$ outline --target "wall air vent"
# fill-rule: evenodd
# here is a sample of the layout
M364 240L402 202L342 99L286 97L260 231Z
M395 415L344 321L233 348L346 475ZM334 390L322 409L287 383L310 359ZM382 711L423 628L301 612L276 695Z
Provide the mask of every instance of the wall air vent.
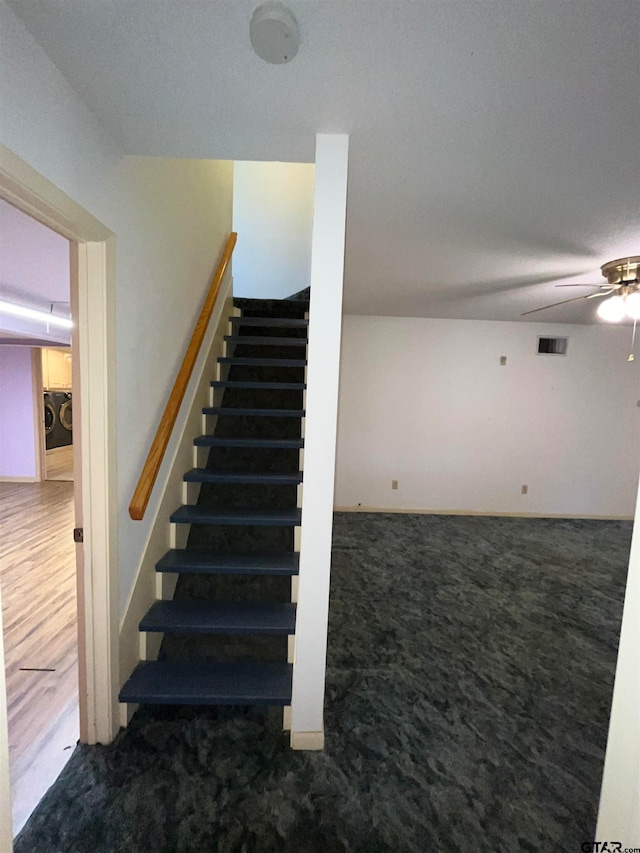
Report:
M538 339L537 354L566 355L567 350L568 338L564 337L547 337L539 336Z

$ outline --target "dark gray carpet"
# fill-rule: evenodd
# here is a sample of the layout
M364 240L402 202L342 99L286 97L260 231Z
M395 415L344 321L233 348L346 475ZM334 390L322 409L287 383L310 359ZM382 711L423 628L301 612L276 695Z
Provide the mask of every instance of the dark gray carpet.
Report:
M18 838L15 853L142 853L148 851L283 851L311 853L399 851L575 851L594 834L631 532L631 523L401 515L337 514L335 520L326 713L326 750L322 753L290 752L274 718L254 710L143 709L110 747L79 747Z

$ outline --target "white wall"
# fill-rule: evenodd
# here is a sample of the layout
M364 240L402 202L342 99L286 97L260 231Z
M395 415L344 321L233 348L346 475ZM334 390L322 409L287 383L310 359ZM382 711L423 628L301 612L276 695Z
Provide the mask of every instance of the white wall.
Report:
M377 508L573 515L632 516L637 486L640 437L640 360L627 363L630 329L521 323L345 316L344 321L339 414L336 506L343 507L367 506ZM536 355L537 335L569 336L568 354L564 357ZM521 485L528 485L528 495L521 495ZM500 366L501 355L507 356L507 366ZM398 479L397 492L390 487Z
M322 748L324 741L323 718L332 535L335 462L345 240L349 136L318 133L316 147L315 213L313 228L312 264L305 429L304 476L298 595L292 701L291 746L300 749Z
M639 491L631 550L617 663L597 830L597 838L600 842L615 840L620 842L623 848L637 847L640 842L640 495Z
M117 337L116 385L118 437L118 525L121 613L128 599L161 489L155 490L144 522L130 522L127 507L145 456L217 260L232 226L232 166L231 162L128 158L76 95L11 10L0 0L0 33L2 121L0 125L0 141L86 209L115 234Z
M30 347L2 345L0 349L0 479L13 479L36 480L36 437L32 369L32 351Z
M285 298L309 286L311 263L311 239L313 219L314 181L314 165L301 163L257 162L236 161L234 167L233 229L239 234L234 260L234 292L237 296L261 298Z

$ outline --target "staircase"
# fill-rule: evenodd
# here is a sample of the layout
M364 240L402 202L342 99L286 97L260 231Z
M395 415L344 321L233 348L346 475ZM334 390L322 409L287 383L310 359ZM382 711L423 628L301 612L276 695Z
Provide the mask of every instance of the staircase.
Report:
M169 521L189 530L185 548L172 549L156 564L156 571L179 574L172 601L156 601L140 623L140 631L164 633L158 661L140 662L118 696L122 703L218 705L290 705L292 668L288 660L288 639L295 631L296 606L291 601L291 578L298 574L298 555L294 549L294 530L301 523L296 492L302 480L300 460L306 357L308 300L244 300L233 301L243 316L230 318L231 334L225 336L225 355L219 359L221 379L212 381L211 405L203 410L207 423L216 429L195 439L196 456L207 463L184 473L184 481L201 486L196 504L177 507Z

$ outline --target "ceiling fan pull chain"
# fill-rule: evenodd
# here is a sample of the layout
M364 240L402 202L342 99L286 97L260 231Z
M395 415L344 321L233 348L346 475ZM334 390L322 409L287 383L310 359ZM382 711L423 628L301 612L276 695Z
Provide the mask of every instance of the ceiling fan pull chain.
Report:
M635 340L636 334L637 320L634 318L632 337L631 351L628 358L628 362L633 362L635 359L634 354Z

